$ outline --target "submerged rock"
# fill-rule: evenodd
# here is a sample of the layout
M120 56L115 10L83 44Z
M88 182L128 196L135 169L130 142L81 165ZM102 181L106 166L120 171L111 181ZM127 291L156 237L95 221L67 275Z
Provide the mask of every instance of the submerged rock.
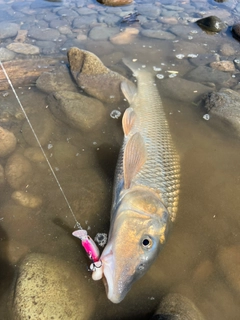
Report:
M240 296L240 245L231 245L233 246L224 247L219 249L219 251L217 255L217 264L221 269L222 272L226 278L230 287L233 288Z
M201 27L203 30L211 32L219 32L224 29L226 28L226 27L225 23L221 21L222 20L215 16L210 16L197 20L196 22L200 28Z
M42 146L46 145L50 138L53 130L54 124L53 120L51 116L51 113L46 108L46 110L30 115L29 116L30 121L35 131L41 145ZM22 127L22 133L25 140L29 145L33 147L37 147L39 146L35 137L32 132L32 130L29 125L26 119Z
M0 39L5 39L9 38L14 37L17 35L19 27L19 25L15 23L11 23L4 21L6 22L0 22Z
M228 86L231 81L232 81L231 74L209 67L205 66L200 66L189 72L186 76L187 79L190 80L198 82L212 82L219 85L224 86Z
M105 67L101 61L97 56L90 52L86 51L74 47L68 50L68 58L71 72L79 87L83 89L87 93L92 96L104 102L111 102L109 103L117 102L124 98L120 88L120 85L122 81L129 83L129 85L133 85L129 80L117 73Z
M215 115L219 117L225 122L229 123L230 124L236 129L239 134L240 132L240 94L237 92L230 89L223 88L218 92L213 92L207 95L204 100L205 100L205 107L207 111L208 112L213 115Z
M235 72L236 70L233 62L231 61L215 61L216 62L212 62L210 65L213 69L217 69L221 71L230 72Z
M240 23L236 23L238 24L233 25L232 30L233 37L237 39L238 40L240 40Z
M38 162L42 162L46 161L44 156L40 148L34 147L30 148L26 148L24 152L24 156L30 160L30 161L38 163Z
M24 54L26 55L31 54L39 54L40 51L38 47L30 44L25 43L21 43L16 42L9 44L7 47L7 49L12 50L14 52Z
M14 189L19 189L25 185L30 178L32 173L32 168L31 164L28 159L23 156L23 155L16 153L15 152L8 160L5 167L5 173L6 179L9 185Z
M77 128L85 132L93 131L94 130L101 126L106 115L106 111L102 103L96 99L84 96L78 93L67 91L60 91L52 94L48 96L48 100L49 106L52 112L57 118L75 128Z
M194 304L189 299L185 297L180 294L175 293L173 294L169 294L163 298L160 304L156 313L151 319L152 320L203 320L205 319L202 314Z
M8 155L14 151L15 150L17 141L16 138L13 133L4 128L0 127L0 157L4 157Z
M135 28L127 28L122 32L110 38L110 41L115 44L121 45L124 44L128 44L132 42L138 34L139 32L139 30Z
M53 319L60 319L83 320L90 319L95 307L95 300L89 289L87 281L79 270L79 267L44 254L29 254L21 263L14 288L13 300L11 306L14 320L23 320L36 319L40 320Z
M0 187L2 187L3 186L5 182L5 178L4 169L1 164L0 167Z
M16 203L21 205L25 207L33 209L41 206L42 204L42 199L39 197L34 195L27 192L21 191L15 191L11 196L11 197Z

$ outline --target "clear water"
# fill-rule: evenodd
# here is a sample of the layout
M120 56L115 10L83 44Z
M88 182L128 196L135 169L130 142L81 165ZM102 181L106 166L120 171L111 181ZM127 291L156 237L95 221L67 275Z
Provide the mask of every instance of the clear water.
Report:
M239 201L240 184L239 179L239 140L236 133L218 119L203 120L204 110L196 104L173 100L169 97L163 96L163 102L173 138L181 159L181 192L177 219L164 249L148 273L134 285L127 298L119 306L107 301L103 284L89 281L90 289L98 296L94 319L148 319L154 312L162 296L170 292L178 292L190 298L199 308L208 320L232 320L239 319L240 311L239 295L234 291L223 275L216 258L220 249L225 246L238 244L240 240ZM71 235L74 225L74 221L53 177L44 162L40 164L33 164L34 177L28 189L44 198L43 206L36 210L20 207L11 200L12 189L5 184L0 193L0 237L1 241L0 258L1 279L0 298L2 319L6 318L5 308L11 286L18 269L19 259L31 252L47 253L81 265L84 275L91 279L91 274L86 271L89 263L79 244ZM55 121L53 130L49 144L54 145L60 142L68 142L76 148L80 157L84 157L83 165L77 162L61 161L51 156L51 147L47 152L61 184L72 207L83 227L89 228L90 235L94 237L98 232L108 233L113 178L118 152L122 140L121 120L110 116L111 111L116 110L124 111L126 102L118 105L107 105L108 115L103 129L87 135L80 132L59 121ZM167 69L179 71L177 76L181 76L194 67L185 59L177 59L176 54L184 54L180 48L177 53L172 40L161 40L138 36L131 43L124 45L110 45L109 41L94 41L88 38L88 33L92 26L87 24L80 28L73 27L67 12L58 18L65 21L70 29L82 34L85 41L77 39L75 35L62 37L62 41L57 41L53 50L42 50L39 55L29 55L17 54L14 59L46 59L50 56L60 61L66 61L66 49L77 45L81 48L94 52L110 67L119 70L119 65L114 64L120 54L139 59L144 64L163 68L159 72L168 78ZM80 6L96 10L96 16L105 12L112 16L117 8L104 7L94 1L86 2L6 1L0 0L0 21L5 22L13 22L18 24L23 31L36 26L48 27L51 16L61 9L79 10ZM187 17L194 19L208 13L217 15L230 25L240 17L236 1L228 1L223 4L212 1L177 1L156 1L156 6L173 5L184 8L184 12L178 15L179 30L184 27L182 21L187 21ZM192 32L192 39L184 40L180 35L176 38L185 55L215 52L221 55L220 49L223 44L227 43L237 51L240 44L232 38L229 31L222 34L209 35L202 31L192 22L188 22L190 27L199 33ZM16 114L21 111L11 91L1 91L1 124L13 131L18 139L18 147L22 153L27 146L21 134L22 121L16 119ZM32 83L27 83L16 90L29 114L35 113L39 105L44 108L46 95L38 91ZM13 42L12 37L1 41L0 46L4 47ZM135 10L135 5L123 8L127 13ZM155 79L161 94L161 79ZM26 38L26 43L37 44L32 39ZM8 121L4 122L3 112L7 112ZM110 26L123 27L118 21ZM158 23L167 30L171 25ZM0 159L0 163L4 166L7 159ZM134 22L133 27L139 28L139 24ZM130 75L120 66L121 72ZM154 28L154 19L149 21ZM190 49L187 52L186 41Z

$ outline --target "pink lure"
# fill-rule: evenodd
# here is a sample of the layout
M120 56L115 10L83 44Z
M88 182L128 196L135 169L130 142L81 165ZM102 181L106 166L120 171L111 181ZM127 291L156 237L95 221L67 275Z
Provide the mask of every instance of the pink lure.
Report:
M73 232L72 235L78 238L82 241L82 245L84 248L89 258L94 262L98 262L99 260L100 255L99 250L97 246L91 237L88 235L86 230L77 230Z

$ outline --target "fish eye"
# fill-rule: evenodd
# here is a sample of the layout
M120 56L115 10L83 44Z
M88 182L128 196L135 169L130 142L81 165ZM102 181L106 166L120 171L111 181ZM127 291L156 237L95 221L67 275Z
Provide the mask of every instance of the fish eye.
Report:
M142 243L142 247L145 249L150 249L152 247L153 243L152 239L148 236L147 236L143 238Z

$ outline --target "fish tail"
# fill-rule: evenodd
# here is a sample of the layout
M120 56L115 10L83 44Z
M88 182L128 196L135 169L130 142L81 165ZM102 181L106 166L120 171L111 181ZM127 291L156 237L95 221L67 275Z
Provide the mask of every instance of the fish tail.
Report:
M138 77L139 74L142 68L141 64L138 63L130 60L131 59L125 58L122 59L122 60L125 65L132 71L134 76L137 77Z

